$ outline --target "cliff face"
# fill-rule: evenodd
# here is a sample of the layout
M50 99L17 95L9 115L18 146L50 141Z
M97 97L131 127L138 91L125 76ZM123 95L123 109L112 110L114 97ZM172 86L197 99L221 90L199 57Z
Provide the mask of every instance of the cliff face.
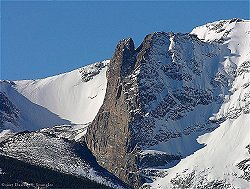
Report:
M156 126L156 118L165 117L167 110L163 107L169 105L171 110L175 108L176 104L167 93L165 81L161 78L162 72L175 80L184 80L189 77L181 70L180 65L173 62L171 56L174 54L169 51L170 39L174 35L171 33L156 33L146 36L142 44L135 50L134 44L131 38L120 41L110 62L107 74L107 88L104 102L93 122L91 124L86 135L86 143L96 157L99 163L124 181L136 187L140 186L143 182L139 172L140 165L149 166L146 164L152 164L158 157L145 156L141 157L138 153L146 146L151 146L156 144L160 141L166 139L165 133L159 133L154 136L154 130ZM177 155L170 156L166 155L162 161L166 163L170 159L175 160L181 158ZM168 132L170 138L176 138L178 134ZM144 159L151 159L151 162L148 161L145 163ZM168 60L169 64L163 64Z
M227 120L238 118L242 115L249 114L249 104L244 100L248 95L246 87L250 85L241 74L237 74L241 68L249 62L245 50L238 51L240 45L235 46L232 38L238 38L237 21L227 21L214 24L211 30L208 25L197 34L188 34L157 32L147 35L141 45L136 50L131 38L119 42L107 70L107 89L103 104L94 120L89 127L85 139L86 143L97 159L99 163L127 183L137 188L144 183L149 183L160 177L168 175L167 171L163 170L175 166L180 161L203 147L197 141L198 137L208 132L212 132ZM207 27L212 33L216 27L215 36L220 36L210 41L197 38ZM235 82L240 81L245 82L244 86L238 87L239 94L236 101L230 102L230 96L235 96L234 91ZM244 56L238 56L239 51ZM244 41L238 40L241 45ZM241 30L247 31L247 27ZM244 35L249 34L245 31Z
M141 110L141 104L139 101L139 96L138 77L141 64L146 55L147 50L150 46L150 36L147 36L144 42L136 50L132 38L120 41L110 62L107 72L107 78L108 80L106 93L104 102L96 117L90 126L86 135L86 142L88 146L96 156L100 164L115 174L120 178L131 185L136 186L142 185L138 173L137 159L138 147L136 142L134 139L134 134L132 126L133 121L138 118L138 114Z
M131 172L136 172L134 150L129 149L128 145L130 142L132 135L129 125L131 118L129 111L133 105L128 103L127 102L129 95L125 90L132 85L135 85L136 81L128 86L126 81L130 80L128 77L133 71L135 65L136 53L132 39L122 40L117 46L115 53L110 63L107 73L107 78L108 80L106 93L103 104L91 125L86 135L86 143L96 157L98 157L98 162L103 166L114 173L124 181L132 183L134 178L130 178L135 176L128 173Z
M189 69L186 65L181 65L178 61L182 60L180 51L188 51L180 45L184 44L200 43L195 36L187 35L175 35L171 33L158 32L146 36L141 45L136 50L131 38L120 41L110 62L107 74L107 89L103 104L94 120L89 127L85 139L88 146L96 157L100 164L112 172L124 181L136 187L140 186L144 182L141 173L141 168L153 165L157 166L178 160L182 157L178 154L148 155L147 154L141 155L140 152L148 147L156 145L160 142L169 140L173 138L181 137L181 133L170 130L164 124L160 126L157 122L162 119L169 120L177 120L184 116L183 114L190 111L196 106L200 104L206 105L212 103L212 93L208 90L197 90L194 88L186 86L188 82L193 80L196 75L200 75L201 69L195 59ZM173 48L175 39L179 45L175 45L176 50ZM182 83L176 89L176 82ZM187 95L183 99L182 95ZM174 100L179 97L179 101Z

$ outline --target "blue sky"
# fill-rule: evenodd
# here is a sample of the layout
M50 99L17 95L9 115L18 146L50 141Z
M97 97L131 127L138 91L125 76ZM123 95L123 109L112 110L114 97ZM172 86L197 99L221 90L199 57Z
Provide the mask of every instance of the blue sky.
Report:
M223 19L228 19L236 17L245 19L249 19L249 1L156 1L130 1L126 2L104 1L81 1L68 2L52 1L28 1L24 2L18 1L1 1L1 79L8 79L12 80L23 79L32 79L41 78L69 71L97 61L111 58L118 41L124 38L131 37L134 39L136 46L140 44L146 34L156 31L190 32L195 27L210 22Z

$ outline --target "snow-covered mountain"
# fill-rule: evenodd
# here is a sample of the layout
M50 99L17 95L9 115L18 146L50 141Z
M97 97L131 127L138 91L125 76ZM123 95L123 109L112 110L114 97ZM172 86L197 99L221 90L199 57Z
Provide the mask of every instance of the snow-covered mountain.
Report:
M1 124L2 128L9 129L14 129L15 131L28 130L34 130L42 128L65 124L85 124L91 122L97 113L103 101L106 90L106 72L108 61L106 61L100 62L66 73L44 79L12 81L1 81L1 89L2 99L6 101L9 100L15 108L13 111L15 115L15 122L11 121L6 121ZM2 114L6 114L5 110L1 109Z
M108 70L108 85L104 102L96 117L89 127L85 139L89 147L97 158L99 163L128 183L138 188L142 183L146 186L169 188L212 188L216 186L245 188L249 186L249 155L247 147L249 143L249 106L250 100L249 91L249 68L250 22L237 19L232 19L208 24L195 29L189 34L157 32L146 36L141 45L135 50L132 39L123 40L118 44ZM232 136L236 137L228 141Z
M0 97L1 107L0 118L2 143L0 148L1 154L17 158L21 160L52 168L57 167L49 161L50 157L61 166L60 171L78 175L86 175L90 168L95 169L79 157L72 148L72 141L80 145L86 143L100 165L108 170L125 182L136 188L248 188L250 183L250 50L250 20L232 19L213 22L196 28L188 34L157 32L147 35L141 45L136 49L131 38L121 40L118 44L111 60L97 63L60 75L38 80L12 81L1 81L1 92ZM61 146L61 151L68 159L56 156L57 150L39 149L45 145L55 149ZM18 131L31 130L35 132L11 136L8 130ZM40 137L39 144L33 138ZM87 171L72 171L76 169L83 169ZM68 160L79 163L67 163ZM33 152L33 156L26 155ZM97 170L97 177L101 174ZM105 175L100 178L105 179Z
M250 87L250 22L237 19L227 20L219 21L195 28L191 33L197 35L201 40L209 43L218 42L220 47L230 50L230 54L223 54L224 60L219 62L216 75L222 75L227 83L227 94L221 92L220 95L223 95L223 101L218 110L209 119L212 123L216 122L220 125L213 131L197 137L197 142L204 145L204 147L183 159L175 166L167 170L162 178L156 178L154 182L150 185L154 188L162 187L165 188L239 188L250 188L250 150L249 146L250 142Z
M198 143L204 145L204 147L183 159L175 166L167 170L162 178L158 178L150 185L154 187L177 188L187 187L192 188L213 188L217 187L226 188L248 188L250 185L250 168L249 164L250 160L249 148L250 138L250 91L249 87L250 83L250 22L237 19L225 20L212 23L194 29L191 33L196 35L203 41L210 43L218 42L220 47L226 49L230 50L229 53L221 54L224 59L218 62L217 71L215 77L217 81L226 81L223 85L224 89L218 94L224 99L218 110L209 117L210 123L219 123L218 127L213 131L200 136L196 139ZM223 79L217 79L218 76Z

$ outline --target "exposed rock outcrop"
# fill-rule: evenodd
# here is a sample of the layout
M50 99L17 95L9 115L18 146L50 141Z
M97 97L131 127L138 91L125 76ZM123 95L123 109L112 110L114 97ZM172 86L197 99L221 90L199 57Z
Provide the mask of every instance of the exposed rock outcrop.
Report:
M191 84L195 76L200 76L202 71L202 67L193 56L193 54L187 57L182 57L187 49L183 49L182 43L187 43L189 45L202 43L194 36L185 34L177 34L161 32L157 32L152 34L147 35L141 45L136 50L132 38L120 41L110 62L107 74L108 83L104 102L93 122L90 125L85 138L86 143L96 157L99 163L124 181L135 187L139 187L143 182L140 173L140 164L146 160L141 159L140 152L144 147L152 146L160 142L183 136L181 132L174 132L166 128L157 129L156 121L160 119L171 120L178 120L194 109L198 104L207 105L214 101L212 92L208 89L197 89ZM217 54L210 52L203 55L204 59L209 59ZM184 58L192 58L188 66L182 63ZM165 160L158 164L155 162L148 162L148 164L160 165L171 161ZM178 154L166 154L166 157L178 157L173 159L180 159ZM175 86L175 81L182 83L177 89ZM167 84L167 79L174 82ZM150 160L160 159L155 156ZM176 43L174 49L172 43ZM206 46L203 43L200 47Z
M132 148L130 144L132 140L132 131L129 125L133 117L131 115L131 109L135 109L137 105L136 102L136 95L131 94L129 90L132 86L136 86L136 80L132 80L130 76L133 72L136 64L136 56L138 51L135 50L133 40L130 38L125 40L120 41L116 48L115 53L110 63L107 73L108 80L106 93L103 105L101 107L98 113L87 132L86 139L87 145L98 158L98 162L106 168L128 183L139 182L137 176L133 173L137 172L136 161L136 156L135 158L136 151Z

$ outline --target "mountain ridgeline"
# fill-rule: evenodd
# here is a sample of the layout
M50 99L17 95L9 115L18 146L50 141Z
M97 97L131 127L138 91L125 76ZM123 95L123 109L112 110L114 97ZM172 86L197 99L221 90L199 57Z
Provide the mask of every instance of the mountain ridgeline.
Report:
M212 113L218 112L227 96L232 94L231 89L237 77L237 72L240 67L240 63L231 61L229 65L223 67L218 63L227 61L225 57L232 58L237 55L225 44L226 38L233 29L224 33L218 41L207 41L199 39L197 34L180 34L157 32L147 35L141 45L135 50L134 41L130 38L120 41L110 62L107 72L107 88L103 104L92 123L91 123L85 136L86 143L96 157L99 163L127 183L137 188L146 182L152 179L152 174L146 168L164 166L168 167L172 163L176 162L195 151L195 147L186 147L187 151L169 149L163 153L156 152L151 153L150 149L157 149L162 143L171 143L177 146L186 146L188 142L190 145L197 146L196 136L212 131L218 127L220 123L230 118L230 115L225 115L218 119L211 119ZM231 109L231 114L236 118L242 114L249 114L249 103L244 105L239 109ZM215 31L221 32L223 25L219 23ZM238 23L243 21L236 19L230 23ZM249 62L248 64L246 74L249 70Z
M191 33L155 32L146 36L140 45L136 48L132 38L123 39L118 43L111 59L96 63L59 75L37 80L1 81L0 104L0 157L8 162L17 160L17 166L24 167L23 174L30 170L35 171L42 167L44 172L52 173L47 179L49 183L59 171L62 177L69 175L75 178L79 178L79 186L86 181L95 187L130 188L248 188L250 183L250 143L249 139L250 107L250 21L239 19L218 21L194 28ZM4 172L16 175L8 166L0 165L0 178L13 180L20 179L16 177L10 178ZM26 177L22 177L20 183L42 182L38 179L30 180ZM55 181L56 187L64 184ZM41 180L46 182L45 178Z
M181 133L173 133L163 130L155 135L153 131L156 127L156 119L164 117L169 114L166 119L179 120L188 109L184 106L188 103L190 111L197 105L201 104L205 105L210 104L213 100L212 92L203 88L197 89L188 86L188 82L193 80L193 75L201 75L202 70L198 70L200 65L194 60L190 66L192 70L185 65L178 64L173 60L183 60L169 48L172 40L181 40L176 42L192 43L190 42L202 43L194 35L176 35L172 33L157 32L146 36L142 44L136 50L132 38L120 41L111 60L107 74L108 81L106 93L103 104L94 120L89 127L86 136L86 141L88 146L99 161L100 164L128 183L137 187L141 185L143 181L139 173L140 157L140 152L144 147L148 147L154 145L163 140L169 140L172 138L181 137ZM179 90L174 88L174 93L169 93L169 89L173 89L164 83L168 78L181 83ZM174 100L174 97L179 98L183 101ZM180 157L176 155L177 161ZM184 69L189 69L187 73ZM193 51L190 47L189 51Z

